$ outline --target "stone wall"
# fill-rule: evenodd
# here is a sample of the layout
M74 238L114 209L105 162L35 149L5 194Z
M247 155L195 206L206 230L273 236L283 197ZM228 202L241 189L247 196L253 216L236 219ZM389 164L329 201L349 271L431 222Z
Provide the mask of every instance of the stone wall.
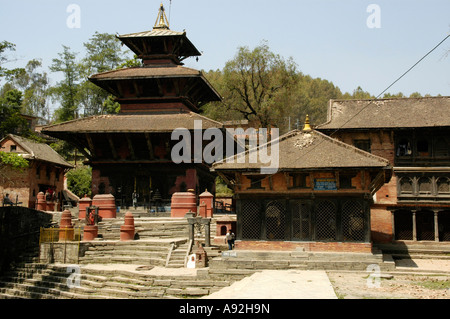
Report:
M51 214L23 207L16 207L0 207L0 273L7 269L12 262L16 262L20 260L22 254L31 249L39 249L39 235L40 227L47 227L51 224L52 218Z

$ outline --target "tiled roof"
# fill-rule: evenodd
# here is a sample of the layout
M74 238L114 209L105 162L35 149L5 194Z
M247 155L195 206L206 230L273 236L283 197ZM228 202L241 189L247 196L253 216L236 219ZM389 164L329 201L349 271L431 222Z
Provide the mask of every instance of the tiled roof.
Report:
M70 163L66 162L61 156L48 145L43 143L38 143L34 141L17 135L10 134L2 140L10 138L22 148L27 152L21 155L25 158L30 159L34 159L52 163L62 166L67 167L74 167Z
M380 157L376 156L334 139L315 130L307 132L296 130L279 137L279 169L288 171L291 170L302 170L344 168L385 168L389 166L389 161ZM248 150L245 155L245 163L238 163L237 156L235 156L232 163L226 163L225 159L222 163L215 163L212 167L216 170L228 171L233 170L254 170L263 168L269 165L262 163L250 163L249 154ZM269 142L267 154L272 154L272 148ZM260 147L255 150L259 155Z
M152 29L154 30L127 34L117 36L119 37L117 38L129 38L146 37L167 36L183 36L187 33L186 32L182 32L174 31L167 29Z
M53 136L57 133L65 132L69 133L120 133L124 132L133 133L170 132L178 128L185 128L189 130L194 130L194 121L198 120L201 121L203 129L214 128L222 128L223 124L210 119L193 112L188 113L170 114L137 114L129 115L125 114L115 115L103 115L84 118L45 127L41 130L46 134Z
M196 76L201 77L202 73L197 70L180 66L148 66L146 67L134 67L115 70L93 75L89 78L94 80L111 79L119 79L142 78L150 78L154 77L158 78L165 77L189 77Z
M450 126L450 97L430 97L426 98L383 99L377 100L331 100L328 111L328 121L324 124L318 126L317 130L354 129L406 128L437 127Z

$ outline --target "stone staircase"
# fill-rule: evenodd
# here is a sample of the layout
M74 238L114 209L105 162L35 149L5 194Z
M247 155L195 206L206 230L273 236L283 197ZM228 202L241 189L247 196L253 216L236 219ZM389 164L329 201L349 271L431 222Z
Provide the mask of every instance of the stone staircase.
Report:
M230 285L235 280L204 278L200 276L182 275L174 273L174 275L150 275L144 272L119 270L115 269L98 269L80 266L79 285L73 280L73 274L67 271L67 265L45 264L33 263L19 266L0 277L0 299L20 298L33 299L153 299L196 298L208 295Z
M139 240L130 242L110 241L95 241L87 244L83 242L83 246L85 250L83 256L79 258L79 263L82 264L112 264L110 263L161 266L164 267L166 263L168 254L170 250L171 244L181 244L186 243L187 239L174 239L170 241L163 241L154 239L156 240Z
M295 251L286 252L280 251L242 251L238 251L226 252L219 257L213 258L210 262L210 272L219 274L221 269L222 271L236 270L233 274L239 274L241 270L248 270L248 272L263 270L280 270L287 269L310 270L366 270L369 265L378 265L382 271L389 271L395 269L395 264L393 260L379 252L373 253L349 253L317 252Z
M382 254L387 254L391 255L395 259L431 259L450 260L450 244L447 242L425 242L427 241L419 242L400 242L389 244L379 244L375 246L384 253Z

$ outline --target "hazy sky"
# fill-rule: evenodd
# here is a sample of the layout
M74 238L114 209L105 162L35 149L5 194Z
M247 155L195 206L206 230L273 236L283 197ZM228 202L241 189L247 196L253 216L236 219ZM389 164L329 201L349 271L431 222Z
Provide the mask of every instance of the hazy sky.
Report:
M239 46L254 47L266 39L272 51L286 58L292 57L302 73L331 81L344 92L351 92L359 86L376 96L447 36L450 31L450 0L444 0L307 0L229 0L225 1L211 0L93 0L89 1L81 0L0 0L0 41L5 40L16 44L16 51L9 56L18 60L5 66L10 68L24 66L29 59L40 58L46 69L65 45L79 53L79 59L84 55L83 45L96 31L122 34L152 30L160 3L164 4L170 17L171 29L178 31L186 30L189 38L203 54L197 63L194 59L186 59L186 66L198 69L222 69L227 61L233 58ZM450 49L450 38L391 89L390 93L402 92L407 95L415 91L425 94L450 96L450 56L445 55ZM66 20L73 17L74 11L67 10L72 3L80 9L79 24L72 29ZM58 76L49 72L54 83Z

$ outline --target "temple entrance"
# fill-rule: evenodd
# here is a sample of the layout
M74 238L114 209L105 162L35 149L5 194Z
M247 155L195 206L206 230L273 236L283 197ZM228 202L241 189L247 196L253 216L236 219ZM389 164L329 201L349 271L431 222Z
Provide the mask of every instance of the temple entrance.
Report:
M237 233L240 240L298 241L315 241L332 242L336 241L355 242L366 242L370 240L368 205L362 199L354 198L328 199L323 198L315 200L301 199L292 200L280 199L263 200L251 199L237 200L237 221L238 229Z

